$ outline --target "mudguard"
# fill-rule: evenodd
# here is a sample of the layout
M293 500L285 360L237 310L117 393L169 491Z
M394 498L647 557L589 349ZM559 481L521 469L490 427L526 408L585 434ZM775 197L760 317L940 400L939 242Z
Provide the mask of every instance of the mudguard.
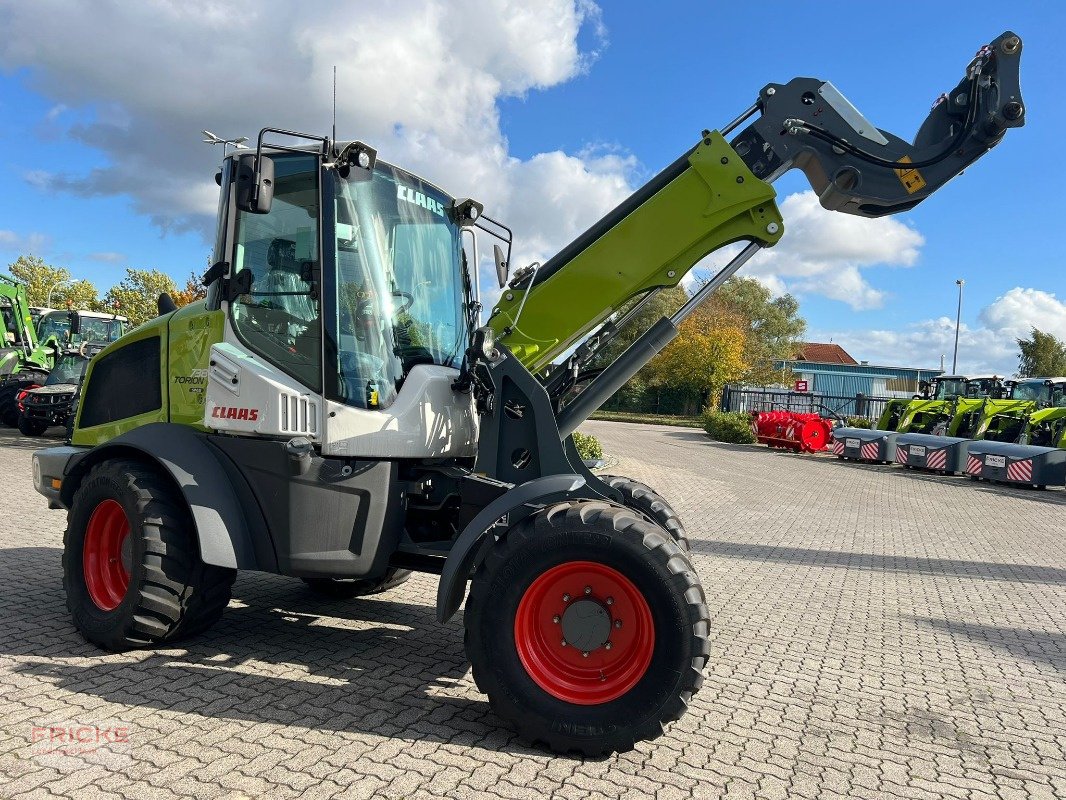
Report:
M462 531L452 547L444 566L438 586L437 601L437 620L442 623L448 621L461 605L467 581L476 563L483 539L493 524L503 517L528 504L548 502L576 491L585 484L585 478L572 474L554 474L535 479L514 487L498 497L483 508Z
M60 493L61 504L69 508L76 490L82 479L95 464L107 459L133 456L149 460L159 465L169 474L184 496L194 521L202 559L205 563L230 568L276 571L277 567L264 520L257 507L240 501L241 488L234 485L235 478L225 469L204 435L186 426L168 423L153 423L136 428L101 445L73 456L67 463ZM257 540L263 544L258 549L253 542Z

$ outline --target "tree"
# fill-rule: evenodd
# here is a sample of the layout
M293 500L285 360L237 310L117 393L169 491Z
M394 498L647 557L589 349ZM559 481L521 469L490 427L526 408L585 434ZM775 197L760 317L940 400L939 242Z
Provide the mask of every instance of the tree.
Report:
M738 380L749 367L744 359L746 319L719 304L709 303L700 307L680 326L679 335L642 370L650 385L676 387L689 393L685 414L696 413L701 405L715 404L726 384Z
M158 298L161 293L167 293L173 298L178 291L173 279L164 273L154 269L143 270L127 268L125 278L107 292L104 302L107 308L117 314L126 316L134 327L158 315Z
M602 368L611 363L641 335L653 325L658 319L672 315L688 300L689 294L680 286L663 289L646 304L632 321L618 331L616 337L591 361L594 368ZM620 320L639 300L639 298L626 304L615 317Z
M726 281L708 302L715 304L744 321L745 344L744 359L748 366L740 380L749 385L765 386L779 381L781 373L774 368L774 363L792 359L806 329L806 322L799 314L799 303L790 293L774 298L769 289L753 278L733 277Z
M46 307L49 303L49 295L53 309L69 307L80 310L100 310L100 303L96 288L92 283L86 280L73 281L70 271L66 268L49 265L38 256L21 256L8 266L11 275L27 286L27 299L31 306Z
M1020 377L1054 377L1066 375L1066 343L1052 334L1033 328L1029 339L1016 339L1020 352L1018 372Z
M171 296L177 306L181 307L199 299L206 297L206 288L202 284L200 278L191 272L187 280L184 289L176 290Z

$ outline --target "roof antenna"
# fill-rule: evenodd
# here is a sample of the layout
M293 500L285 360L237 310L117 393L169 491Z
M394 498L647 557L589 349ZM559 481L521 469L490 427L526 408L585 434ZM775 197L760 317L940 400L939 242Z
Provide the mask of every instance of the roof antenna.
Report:
M337 68L335 64L333 67L333 129L332 134L334 151L336 152L336 98L337 76Z

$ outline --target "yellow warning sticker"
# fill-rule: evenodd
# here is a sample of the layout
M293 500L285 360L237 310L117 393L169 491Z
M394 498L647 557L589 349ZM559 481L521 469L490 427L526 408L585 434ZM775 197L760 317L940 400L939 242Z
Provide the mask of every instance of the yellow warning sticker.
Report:
M926 182L917 169L898 169L894 170L909 195L913 194L927 186ZM904 156L899 162L911 162L910 156Z

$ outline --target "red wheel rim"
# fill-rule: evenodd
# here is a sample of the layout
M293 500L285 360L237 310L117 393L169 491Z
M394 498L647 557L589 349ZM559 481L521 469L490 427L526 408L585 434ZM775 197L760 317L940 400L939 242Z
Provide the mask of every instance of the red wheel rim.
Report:
M113 610L123 601L129 585L131 562L129 523L122 507L116 500L108 499L103 501L94 509L87 525L83 549L83 572L86 586L90 597L96 606L105 611Z
M519 602L514 629L517 652L526 672L538 686L556 698L579 705L595 705L609 702L623 695L635 686L647 671L654 650L654 626L649 606L643 595L629 579L613 568L592 561L573 561L556 566L540 575L527 589Z

